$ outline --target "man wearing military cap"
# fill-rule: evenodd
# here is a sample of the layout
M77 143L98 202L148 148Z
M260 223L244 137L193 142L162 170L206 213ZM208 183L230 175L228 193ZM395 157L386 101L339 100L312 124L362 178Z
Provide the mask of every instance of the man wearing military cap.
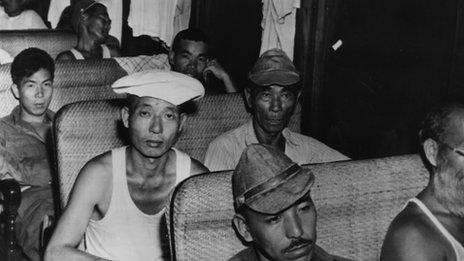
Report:
M212 171L234 169L244 148L248 145L255 143L265 144L276 147L298 164L318 163L343 160L347 160L347 157L313 138L290 131L287 127L291 117L294 112L300 92L300 76L292 62L281 49L271 49L261 55L249 73L249 85L245 90L245 101L251 111L252 119L243 125L221 135L211 142L205 156L205 165Z
M303 169L279 150L271 146L258 144L253 144L245 148L232 177L232 186L234 202L236 213L233 219L234 226L243 240L249 243L250 247L242 250L228 261L275 261L280 260L328 261L347 260L329 254L316 245L316 209L310 195L310 189L314 182L314 176L309 169Z
M203 96L204 89L200 82L188 76L176 72L152 70L133 74L119 79L112 86L116 93L128 93L128 103L121 111L123 124L128 129L129 143L127 147L117 148L96 157L88 162L81 171L74 185L73 192L67 207L57 226L46 251L45 260L118 260L122 261L169 260L169 246L164 219L164 211L172 189L181 181L191 175L209 171L204 166L184 153L172 147L184 125L187 115L181 109L180 105ZM85 243L76 248L83 238Z

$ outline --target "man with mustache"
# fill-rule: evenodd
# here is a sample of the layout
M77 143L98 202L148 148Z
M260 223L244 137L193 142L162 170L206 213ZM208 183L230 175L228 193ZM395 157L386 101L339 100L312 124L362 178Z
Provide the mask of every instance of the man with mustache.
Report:
M448 103L432 109L423 121L419 134L424 162L430 173L428 185L416 197L410 200L402 211L395 217L390 226L383 245L380 259L384 261L392 260L399 261L406 260L410 261L419 260L424 261L431 260L464 260L464 179L464 105L455 103Z
M244 148L248 145L258 143L270 145L282 151L295 162L302 164L347 160L348 158L339 152L312 138L290 131L287 127L296 107L300 92L300 76L292 62L281 49L272 49L263 53L259 58L249 73L248 77L250 81L249 85L245 90L245 101L251 112L252 118L249 122L237 128L223 134L211 142L205 156L205 165L212 171L234 169Z
M233 223L237 231L243 240L249 243L249 247L233 256L229 261L277 261L290 260L313 261L326 261L347 260L339 257L332 256L316 245L316 210L310 195L310 189L314 182L314 176L310 170L302 168L279 150L271 146L258 144L254 144L246 147L232 176L232 186L235 209L236 213L233 219Z

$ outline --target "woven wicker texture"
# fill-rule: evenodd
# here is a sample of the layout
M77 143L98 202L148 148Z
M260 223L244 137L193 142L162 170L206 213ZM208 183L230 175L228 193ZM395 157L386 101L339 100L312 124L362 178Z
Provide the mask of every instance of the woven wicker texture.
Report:
M0 48L6 51L13 57L23 50L30 47L36 47L42 49L51 55L55 59L58 54L64 51L69 50L77 44L77 36L71 32L58 30L27 30L3 31L0 31Z
M50 108L55 111L61 108L63 105L78 101L87 100L97 100L114 98L118 97L109 87L115 80L127 74L113 59L104 59L89 61L57 61L56 66L54 84L54 92ZM0 101L0 117L7 116L18 103L13 96L10 90L12 82L10 74L10 64L0 65Z
M378 260L383 239L389 224L408 198L412 197L426 185L428 175L418 155L407 155L387 158L321 164L304 166L313 170L316 176L316 182L312 190L312 196L318 212L318 244L331 253L357 260ZM233 211L231 188L231 171L196 176L189 179L178 187L171 203L171 236L174 240L173 247L177 260L226 260L244 247L237 238L231 226Z
M65 106L56 117L54 130L56 142L55 149L59 152L56 157L60 181L62 205L67 201L69 192L79 171L86 161L103 152L113 148L123 143L115 130L121 126L117 123L120 119L119 110L113 101L94 101L92 102L81 102ZM224 132L241 125L249 119L249 115L245 109L241 95L237 93L233 94L212 95L206 96L197 102L197 112L188 118L183 131L175 147L185 152L194 158L202 160L209 144L214 138ZM299 114L296 114L292 120L292 129L298 129L299 123Z

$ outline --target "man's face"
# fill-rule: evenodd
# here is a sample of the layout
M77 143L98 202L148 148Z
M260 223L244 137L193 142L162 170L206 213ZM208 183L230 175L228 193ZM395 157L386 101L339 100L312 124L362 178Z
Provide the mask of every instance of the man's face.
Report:
M292 115L297 101L297 94L286 87L275 85L264 87L257 90L247 91L247 100L248 104L251 108L253 116L254 126L259 128L266 133L273 134L279 133L287 126Z
M22 11L22 5L24 0L1 0L4 8L5 14L6 12L8 16L13 17L19 15Z
M450 132L450 136L446 142L449 146L442 144L442 145L438 152L437 161L436 172L434 176L435 193L439 202L446 206L453 214L464 217L464 156L458 153L453 151L448 146L464 151L464 121L459 120L452 127L455 131Z
M89 33L95 37L99 42L100 43L104 43L109 34L109 30L111 29L111 19L110 19L106 9L102 6L98 6L96 11L91 14L88 18L87 25L87 29Z
M137 101L132 111L129 112L127 108L124 109L126 113L123 112L123 121L126 128L129 128L129 133L131 144L144 156L148 158L156 158L160 157L170 150L176 141L178 135L187 116L178 112L177 106L163 100L149 97L140 97Z
M178 51L177 49L175 53L171 52L170 55L170 61L173 71L179 72L190 76L195 78L199 80L203 80L203 72L207 64L207 53L208 49L206 44L201 41L184 40L186 39L180 41Z
M53 89L53 83L50 72L45 69L40 69L29 77L24 77L20 82L19 86L13 84L13 90L15 97L19 99L20 106L22 115L35 117L42 116L46 113L52 97Z
M257 250L261 260L270 260L275 261L294 260L307 261L311 260L315 248L316 236L316 209L308 193L306 196L296 202L289 208L275 215L263 214L247 209L245 215L241 222L245 222L248 230L248 235L241 234L248 243L252 241Z

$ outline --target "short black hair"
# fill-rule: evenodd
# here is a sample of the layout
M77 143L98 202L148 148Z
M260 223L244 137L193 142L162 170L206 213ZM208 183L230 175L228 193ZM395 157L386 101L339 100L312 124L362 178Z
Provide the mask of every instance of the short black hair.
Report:
M446 102L438 105L432 108L425 117L421 123L421 127L419 133L419 139L421 144L430 138L438 142L446 142L446 140L452 119L453 113L460 110L464 111L464 106L462 103L454 102Z
M190 28L181 31L176 35L173 41L171 48L174 52L178 51L180 44L181 40L187 40L204 42L208 47L209 49L210 45L210 41L206 33L199 29L194 28Z
M29 48L20 52L14 59L11 65L10 71L13 83L19 86L24 77L29 77L41 69L46 69L50 74L53 81L54 77L55 67L54 61L48 53L43 50L36 48Z

